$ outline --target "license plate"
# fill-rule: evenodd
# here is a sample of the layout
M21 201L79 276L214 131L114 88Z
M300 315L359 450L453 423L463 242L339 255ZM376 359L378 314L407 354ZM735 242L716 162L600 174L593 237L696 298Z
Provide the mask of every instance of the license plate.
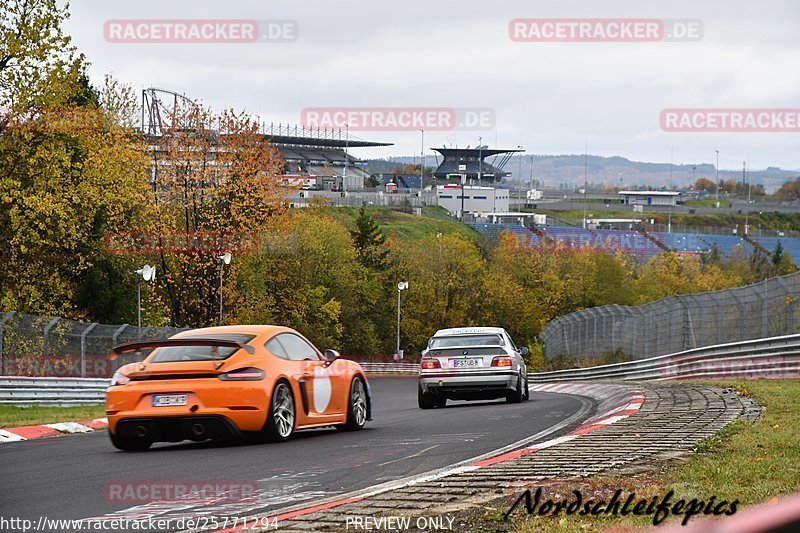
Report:
M455 359L451 360L453 368L476 367L481 367L482 359L472 358L469 359Z
M187 404L188 399L188 395L155 395L152 399L152 404L154 407L165 406L182 406Z

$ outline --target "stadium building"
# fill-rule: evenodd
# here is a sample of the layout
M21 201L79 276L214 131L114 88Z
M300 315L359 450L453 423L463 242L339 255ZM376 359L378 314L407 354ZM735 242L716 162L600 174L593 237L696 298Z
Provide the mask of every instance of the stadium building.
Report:
M301 184L306 188L355 191L363 189L365 180L369 176L362 168L362 161L351 154L350 149L389 146L393 144L367 141L351 136L340 130L309 129L294 125L271 124L259 129L259 134L268 142L278 149L284 161L284 182L291 185ZM155 162L159 160L158 138L176 132L193 130L196 126L190 122L196 117L189 111L200 108L196 102L176 92L162 89L151 88L143 90L141 126L143 134L148 138ZM154 172L159 166L154 163Z
M462 176L466 176L466 183L471 184L489 186L498 183L504 178L512 174L503 170L515 153L524 151L519 149L490 149L486 146L480 146L473 148L432 148L442 155L442 160L433 174L437 181L443 184L461 182ZM492 157L491 163L485 161L487 157Z

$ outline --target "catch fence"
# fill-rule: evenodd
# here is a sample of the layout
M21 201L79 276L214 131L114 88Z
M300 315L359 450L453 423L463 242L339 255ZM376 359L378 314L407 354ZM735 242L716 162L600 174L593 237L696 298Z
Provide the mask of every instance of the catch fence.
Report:
M673 353L705 346L800 333L800 273L773 278L748 286L718 291L691 294L675 295L640 306L610 305L582 310L553 319L540 334L544 347L545 358L549 360L561 356L571 356L579 358L596 358L618 352L631 356L635 360Z

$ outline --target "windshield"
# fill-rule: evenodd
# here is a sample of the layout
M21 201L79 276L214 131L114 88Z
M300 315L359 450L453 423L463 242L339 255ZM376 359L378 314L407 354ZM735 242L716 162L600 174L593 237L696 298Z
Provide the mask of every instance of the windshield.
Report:
M433 337L429 342L429 349L439 348L476 346L504 346L504 341L500 335L475 335L465 336Z
M177 346L173 347L162 347L155 350L151 363L170 362L195 361L206 361L223 360L228 358L238 350L236 348L209 346ZM255 337L255 335L242 334L214 334L213 336L207 335L200 335L180 337L180 340L203 339L233 341L243 344L247 343Z

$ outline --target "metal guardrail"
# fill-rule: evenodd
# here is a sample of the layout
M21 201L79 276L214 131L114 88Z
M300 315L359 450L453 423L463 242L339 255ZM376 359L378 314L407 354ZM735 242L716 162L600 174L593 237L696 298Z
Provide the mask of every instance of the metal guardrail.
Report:
M58 378L47 378L0 376L0 404L24 406L36 405L47 406L66 406L95 405L104 402L106 389L110 383L110 379Z
M800 334L715 345L634 361L583 368L534 373L529 373L529 382L607 380L631 380L652 381L683 379L800 378Z
M49 406L64 406L95 405L105 402L105 392L111 379L60 378L0 376L0 405L9 405L28 406L32 405ZM416 374L419 370L419 364L409 363L383 363L365 362L360 364L367 374Z

